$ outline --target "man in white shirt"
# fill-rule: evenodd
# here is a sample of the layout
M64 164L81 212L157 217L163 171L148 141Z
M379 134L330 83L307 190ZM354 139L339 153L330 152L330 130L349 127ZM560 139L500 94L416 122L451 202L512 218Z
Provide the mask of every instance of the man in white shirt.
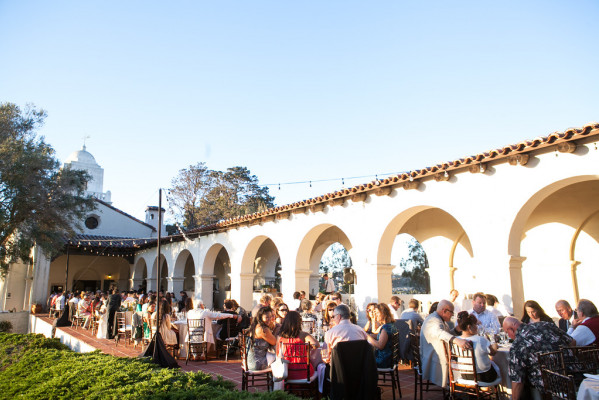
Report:
M599 343L599 314L595 305L590 301L582 298L579 302L576 310L578 314L578 319L573 321L572 325L568 330L568 335L572 337L576 342L576 346L586 346L593 345L597 346Z
M401 312L402 312L401 308L401 304L402 302L398 296L392 296L390 300L390 304L388 304L391 314L394 318L395 319L401 319Z
M494 334L498 334L501 328L497 317L492 313L486 309L486 297L484 293L480 292L474 294L473 301L473 309L469 310L469 313L473 314L477 318L479 322L484 328L486 332Z
M330 357L331 350L338 342L358 340L367 340L367 334L360 326L352 324L350 321L350 311L348 305L342 304L336 307L333 312L333 320L336 325L325 333L325 341Z
M325 289L324 287L325 294L330 294L334 292L336 290L334 281L328 277L328 274L324 274L323 279L324 279L324 283Z

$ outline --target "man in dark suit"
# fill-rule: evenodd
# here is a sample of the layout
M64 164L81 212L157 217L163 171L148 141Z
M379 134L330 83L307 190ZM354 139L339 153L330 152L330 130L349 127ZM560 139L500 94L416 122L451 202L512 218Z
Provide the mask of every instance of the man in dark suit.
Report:
M108 307L108 339L114 339L114 325L115 313L119 311L121 304L122 299L119 293L119 289L114 289L111 294L109 298Z
M558 323L559 328L566 333L571 326L573 321L573 315L575 320L577 318L570 305L566 300L559 300L555 305L556 310L559 316L561 317Z

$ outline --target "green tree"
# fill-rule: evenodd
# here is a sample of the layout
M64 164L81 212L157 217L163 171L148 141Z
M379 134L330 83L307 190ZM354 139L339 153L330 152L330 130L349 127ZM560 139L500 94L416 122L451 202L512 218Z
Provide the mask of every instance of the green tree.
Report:
M198 163L180 171L177 177L172 180L170 189L167 198L173 209L176 218L182 221L185 229L192 229L237 216L258 212L274 206L273 202L274 198L269 195L268 187L260 187L256 176L252 174L247 168L238 166L229 168L225 171L208 170L204 163Z
M0 271L4 277L8 269L8 265L19 260L28 261L32 246L39 245L47 255L54 255L64 244L64 239L74 235L76 229L80 229L79 223L87 211L94 208L94 201L83 194L89 177L86 172L60 168L60 163L55 157L55 152L36 132L46 117L46 112L29 105L23 110L11 103L1 103L0 108Z
M409 253L408 251L408 256L400 261L400 266L405 270L401 273L402 278L408 278L411 287L418 293L430 293L430 278L428 273L426 270L429 266L425 251L421 245L416 239L412 238L408 243Z

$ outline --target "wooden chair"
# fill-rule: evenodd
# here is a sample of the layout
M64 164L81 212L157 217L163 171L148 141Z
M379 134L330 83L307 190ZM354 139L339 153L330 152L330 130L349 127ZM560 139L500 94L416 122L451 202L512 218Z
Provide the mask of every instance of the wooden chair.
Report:
M378 376L378 387L392 387L392 392L393 400L395 400L396 387L400 398L402 397L399 376L398 369L398 365L400 361L399 332L397 331L388 339L392 341L392 367L388 368L377 368ZM386 383L390 381L390 384Z
M100 317L99 315L98 315L94 312L91 317L90 322L92 334L94 336L97 334Z
M242 380L242 391L248 391L249 387L266 387L268 391L273 391L274 382L271 369L269 368L258 371L249 371L247 358L249 349L252 344L249 335L249 330L240 333L240 348L241 358Z
M80 326L84 326L85 322L85 317L79 315L78 309L77 305L73 305L72 307L69 307L70 318L72 326L76 329Z
M420 392L420 399L422 400L423 396L423 388L422 369L420 353L420 340L419 335L413 333L409 333L410 343L410 348L412 355L411 365L414 372L414 400L417 400L418 394Z
M562 374L565 374L565 365L564 367L562 352L560 351L556 351L552 352L542 353L537 353L537 358L540 370L545 369Z
M572 400L576 399L576 395L574 378L572 376L568 376L546 369L541 369L541 373L543 382L543 397L546 399L557 399Z
M186 365L187 365L193 350L199 354L203 353L205 363L207 363L208 357L208 342L205 341L205 319L187 319L187 329L188 334L187 349Z
M123 312L115 312L115 320L114 324L115 328L115 334L114 338L115 342L115 346L117 346L121 338L125 338L125 344L131 341L131 325L126 325L126 314Z
M238 348L238 335L231 336L231 323L232 318L227 318L223 320L224 324L222 328L226 334L226 338L222 340L220 338L219 340L221 351L225 351L225 362L228 362L228 355L230 350L236 351L234 350Z
M293 374L302 376L299 378L292 378L288 377L285 381L284 388L285 391L302 397L307 394L309 399L316 396L318 391L318 384L317 373L310 374L310 360L311 344L303 342L301 343L280 343L281 349L280 351L284 358L290 361L288 367L289 375Z
M597 361L596 354L597 348L593 346L579 346L575 347L562 347L561 349L563 364L566 372L560 372L564 375L572 375L578 386L583 379L585 373L596 374L599 367Z
M456 394L475 395L477 399L494 397L499 400L499 386L501 383L501 376L498 375L494 382L487 383L478 380L475 357L473 349L462 349L456 344L450 344L444 341L445 352L449 367L450 396L454 399ZM484 388L489 390L480 390ZM469 375L466 377L462 375Z

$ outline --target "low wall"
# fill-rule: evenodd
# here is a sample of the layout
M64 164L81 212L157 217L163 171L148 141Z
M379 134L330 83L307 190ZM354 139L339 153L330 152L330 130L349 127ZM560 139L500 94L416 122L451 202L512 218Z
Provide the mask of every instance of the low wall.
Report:
M23 311L19 312L0 312L0 321L10 321L12 324L12 328L11 333L15 333L24 334L28 333L29 311Z
M61 330L61 328L56 328L54 337L59 339L61 343L65 344L67 346L72 350L81 353L85 353L95 351L95 348ZM29 332L31 333L42 334L51 339L53 326L49 323L33 315L29 316Z

